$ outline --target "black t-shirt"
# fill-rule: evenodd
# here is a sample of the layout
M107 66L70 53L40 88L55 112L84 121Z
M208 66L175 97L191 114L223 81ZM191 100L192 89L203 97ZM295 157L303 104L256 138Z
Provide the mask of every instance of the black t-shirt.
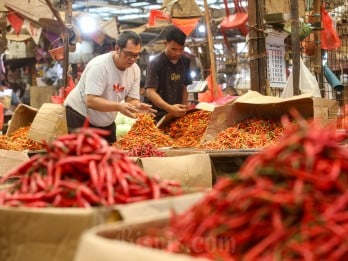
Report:
M190 61L188 57L182 56L176 64L171 63L163 51L162 53L157 55L150 63L147 68L145 83L145 88L155 87L157 92L161 97L165 101L170 104L182 104L183 87L192 83L192 79L190 73ZM144 102L152 105L158 112L156 116L156 121L157 121L166 114L166 111L158 108L149 100L145 96Z

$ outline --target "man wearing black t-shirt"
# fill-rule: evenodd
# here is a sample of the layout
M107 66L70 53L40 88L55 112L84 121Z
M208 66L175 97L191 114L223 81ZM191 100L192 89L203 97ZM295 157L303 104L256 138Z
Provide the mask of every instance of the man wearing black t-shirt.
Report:
M166 31L165 40L165 47L164 51L157 55L150 62L147 68L145 83L146 97L145 95L144 102L152 105L157 111L155 120L158 121L167 113L172 117L180 117L184 116L187 110L187 85L191 84L192 80L190 74L190 59L183 55L186 36L181 30L174 26L170 26Z

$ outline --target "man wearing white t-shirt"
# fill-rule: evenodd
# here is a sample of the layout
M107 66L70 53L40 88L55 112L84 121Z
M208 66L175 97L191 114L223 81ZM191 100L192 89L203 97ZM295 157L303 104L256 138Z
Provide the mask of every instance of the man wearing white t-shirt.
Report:
M141 76L139 66L135 63L141 52L141 38L135 32L129 31L124 31L119 36L116 42L115 50L111 52L97 56L90 61L85 68L77 85L69 94L64 102L66 109L67 123L69 132L82 127L87 118L90 126L105 129L110 131L110 135L104 138L111 144L116 141L116 132L115 119L118 112L120 112L128 117L135 118L134 112L147 112L152 114L155 112L150 105L140 102L140 80Z

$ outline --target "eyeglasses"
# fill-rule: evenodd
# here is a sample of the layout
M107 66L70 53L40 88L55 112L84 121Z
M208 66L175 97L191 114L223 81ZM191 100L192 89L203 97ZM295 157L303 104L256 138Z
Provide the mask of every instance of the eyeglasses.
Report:
M140 53L134 53L129 51L121 50L128 60L129 59L138 59L140 55Z

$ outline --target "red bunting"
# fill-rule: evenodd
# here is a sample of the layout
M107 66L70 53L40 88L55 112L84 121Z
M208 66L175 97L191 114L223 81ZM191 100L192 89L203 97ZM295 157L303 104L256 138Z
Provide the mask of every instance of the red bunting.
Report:
M213 102L217 100L218 99L223 97L223 93L221 88L218 86L214 87L213 84L213 80L211 74L205 79L207 81L208 89L208 90L202 93L199 93L199 102Z
M150 10L150 13L148 21L149 26L155 26L156 22L156 20L168 21L170 17L161 10L156 10L156 9L154 10Z
M7 15L7 19L13 28L16 34L18 35L21 31L24 21L24 19L13 12L9 12Z
M193 30L194 30L198 23L200 19L200 17L196 18L172 18L161 10L150 10L150 13L148 21L149 26L155 26L157 20L165 21L169 23L171 22L174 25L184 32L187 37Z
M187 37L193 30L194 30L198 23L200 19L199 17L197 18L172 18L172 23L176 26L182 31L184 32Z

